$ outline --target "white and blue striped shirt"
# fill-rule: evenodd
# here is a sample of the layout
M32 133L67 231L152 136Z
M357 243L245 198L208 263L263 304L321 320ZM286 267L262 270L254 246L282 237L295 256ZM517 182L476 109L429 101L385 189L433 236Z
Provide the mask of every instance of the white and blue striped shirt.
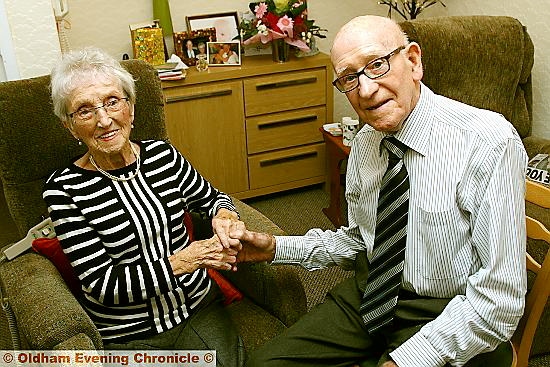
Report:
M524 191L527 157L521 140L512 125L497 113L472 107L435 94L422 83L420 100L395 137L410 148L403 157L410 179L410 195L406 255L402 286L423 296L452 299L441 315L423 327L419 332L390 354L399 366L443 366L446 362L459 367L478 354L493 350L499 343L510 338L523 312L526 288ZM277 237L275 263L295 263L312 270L338 264L346 269L353 269L356 252L365 251L371 256L373 246L377 203L381 180L387 166L387 151L378 149L384 134L365 126L354 139L348 163L346 186L349 225L334 231L311 230L304 236Z
M185 210L203 211L212 217L221 207L235 211L230 198L213 187L170 145L161 141L140 141L142 164L138 175L132 180L121 182L113 181L96 171L86 170L73 164L56 172L47 180L43 194L62 247L81 283L83 294L81 301L105 342L119 342L162 332L172 328L188 318L210 289L210 280L205 269L174 277L168 257L189 245L189 237L183 222ZM127 177L136 171L136 163L110 173Z

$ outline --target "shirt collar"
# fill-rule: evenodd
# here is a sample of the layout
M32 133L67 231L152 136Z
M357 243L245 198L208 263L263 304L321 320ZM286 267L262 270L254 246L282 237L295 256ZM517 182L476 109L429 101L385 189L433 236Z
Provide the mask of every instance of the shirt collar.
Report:
M426 86L421 81L420 86L420 96L416 106L404 122L402 128L394 135L397 139L405 144L410 148L424 156L426 156L429 150L431 132L434 124L433 114L435 102L435 94Z

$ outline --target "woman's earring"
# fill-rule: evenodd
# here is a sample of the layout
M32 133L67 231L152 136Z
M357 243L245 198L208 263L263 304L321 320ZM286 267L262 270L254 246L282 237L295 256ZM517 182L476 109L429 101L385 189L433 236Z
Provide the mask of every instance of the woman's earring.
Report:
M131 125L131 129L133 129L134 128L134 124L132 123Z
M77 139L78 145L81 146L82 145L82 141L79 139Z

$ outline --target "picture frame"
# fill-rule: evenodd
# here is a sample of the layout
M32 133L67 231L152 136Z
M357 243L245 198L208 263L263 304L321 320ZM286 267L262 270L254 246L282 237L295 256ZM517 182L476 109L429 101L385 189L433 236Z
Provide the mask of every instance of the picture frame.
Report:
M237 66L241 65L241 46L239 41L232 41L228 42L207 42L208 64L211 66Z
M204 54L207 58L207 43L216 41L216 28L207 28L205 29L199 29L191 31L178 32L174 32L173 36L175 53L187 66L191 66L195 65L198 58L198 55L202 53L202 48L204 45ZM191 50L194 50L190 55L187 51L187 47L190 42L191 46Z
M228 42L233 41L235 37L239 36L238 25L239 24L237 12L228 12L202 15L186 16L187 31L193 31L198 29L215 28L216 30L216 42Z

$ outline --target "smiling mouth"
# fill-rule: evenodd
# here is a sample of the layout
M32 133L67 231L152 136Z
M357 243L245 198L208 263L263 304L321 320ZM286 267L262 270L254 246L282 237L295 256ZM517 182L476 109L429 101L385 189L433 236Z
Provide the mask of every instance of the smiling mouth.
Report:
M101 135L96 138L101 139L107 139L112 137L116 134L118 130L114 130Z

